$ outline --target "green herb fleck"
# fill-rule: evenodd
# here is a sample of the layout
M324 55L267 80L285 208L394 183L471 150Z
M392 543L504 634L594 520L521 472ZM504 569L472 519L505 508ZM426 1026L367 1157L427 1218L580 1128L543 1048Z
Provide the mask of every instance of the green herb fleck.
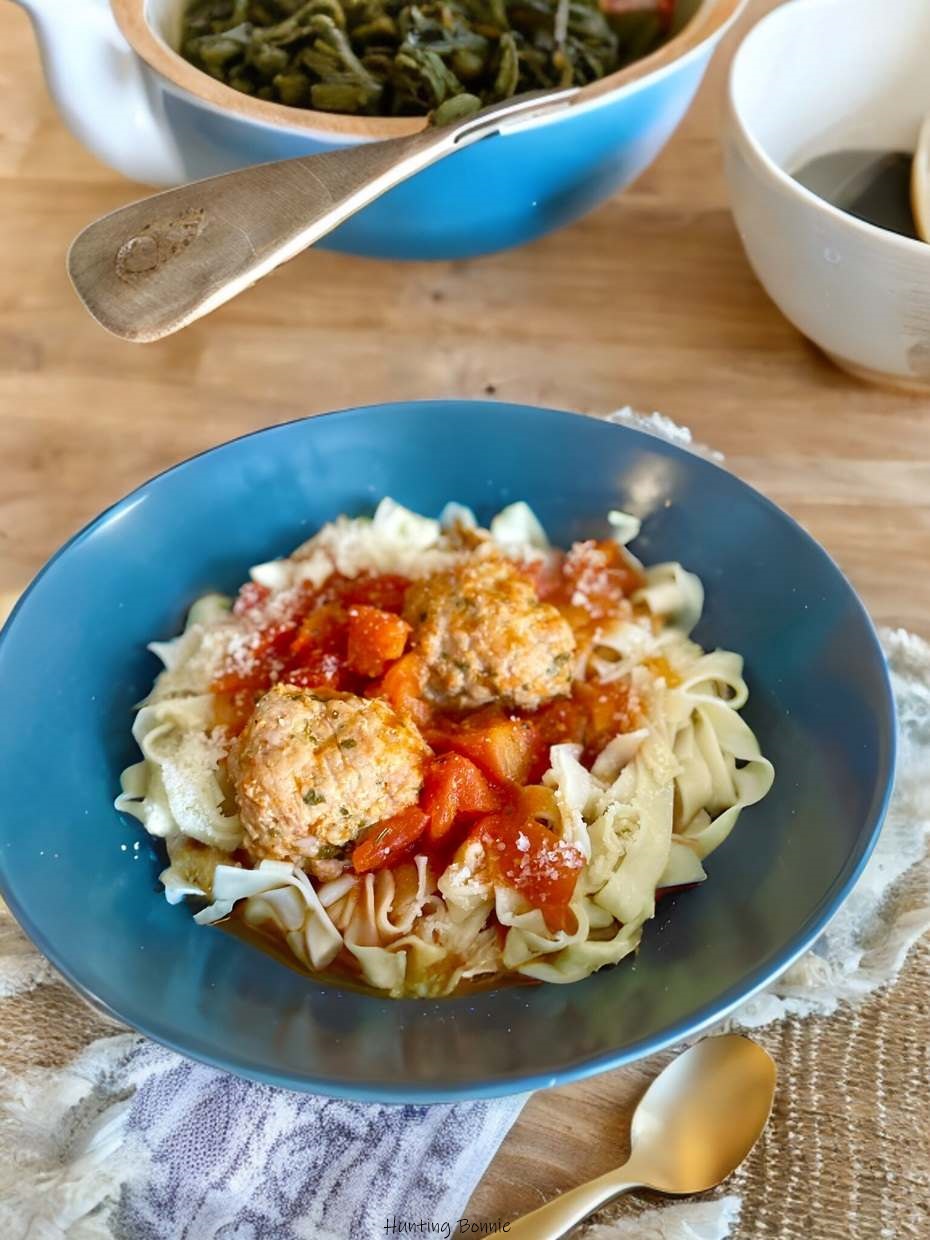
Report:
M310 806L319 805L325 803L325 798L321 795L313 788L308 788L303 794L303 801Z

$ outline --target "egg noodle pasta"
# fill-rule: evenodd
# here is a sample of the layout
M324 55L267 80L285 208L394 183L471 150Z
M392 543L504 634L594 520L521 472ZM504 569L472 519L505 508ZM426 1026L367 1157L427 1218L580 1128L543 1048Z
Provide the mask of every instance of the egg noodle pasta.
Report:
M749 698L740 655L722 650L706 652L689 637L704 605L701 581L675 562L643 567L625 547L640 531L635 517L611 512L605 537L558 550L526 504L511 504L482 529L469 509L451 503L435 521L383 499L372 518L339 516L287 557L256 566L235 600L214 593L195 601L181 635L149 646L164 667L136 714L132 732L142 759L125 769L115 806L165 842L168 864L160 876L169 903L191 902L201 926L234 919L283 948L306 970L396 996L438 996L508 981L573 982L634 952L662 891L705 881L704 859L725 841L743 810L767 795L774 771L740 712Z

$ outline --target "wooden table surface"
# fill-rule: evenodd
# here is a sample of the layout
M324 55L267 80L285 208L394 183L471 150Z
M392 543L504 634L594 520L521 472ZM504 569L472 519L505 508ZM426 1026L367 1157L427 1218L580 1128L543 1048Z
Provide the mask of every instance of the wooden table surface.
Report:
M137 189L94 161L64 129L47 97L27 20L21 10L3 5L0 22L0 593L19 591L60 543L98 511L150 475L210 445L258 427L313 412L365 402L439 396L486 397L603 412L625 405L664 412L724 453L731 468L789 510L827 547L858 588L877 621L930 633L930 400L865 388L830 366L773 308L747 266L729 213L717 139L725 67L736 38L719 54L695 108L656 165L628 192L569 229L521 250L473 262L390 264L318 252L302 257L242 298L173 339L143 348L120 343L100 331L81 310L64 274L68 240L89 220L138 195ZM647 1077L632 1069L534 1097L472 1201L475 1217L509 1215L612 1164L627 1105ZM774 2L756 0L740 29Z

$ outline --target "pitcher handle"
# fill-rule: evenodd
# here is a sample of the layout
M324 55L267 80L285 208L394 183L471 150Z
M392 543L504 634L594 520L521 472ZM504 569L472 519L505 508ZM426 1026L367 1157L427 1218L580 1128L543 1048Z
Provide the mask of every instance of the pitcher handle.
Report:
M13 0L27 11L35 30L49 89L68 128L95 156L130 179L157 186L173 185L186 178L183 162L164 111L160 89L120 32L107 0L29 0Z

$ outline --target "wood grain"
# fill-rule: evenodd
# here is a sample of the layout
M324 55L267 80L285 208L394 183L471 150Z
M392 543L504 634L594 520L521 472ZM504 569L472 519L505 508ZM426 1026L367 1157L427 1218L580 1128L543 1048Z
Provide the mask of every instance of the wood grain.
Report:
M569 230L521 250L470 263L389 264L316 251L296 260L250 293L174 338L144 348L115 341L90 321L69 288L63 260L69 242L87 222L140 194L85 154L64 131L47 99L27 21L20 9L0 8L0 264L0 591L18 591L77 526L151 474L203 448L256 427L331 408L393 399L442 396L487 397L604 412L625 404L663 411L726 454L729 466L790 511L826 546L859 589L876 620L930 634L930 400L866 388L832 367L783 320L752 276L730 218L716 137L727 49L718 57L697 105L660 160L632 189ZM475 1217L509 1216L609 1166L623 1153L626 1112L659 1061L534 1097L472 1201ZM756 0L726 48L772 2Z
M781 318L748 269L727 208L716 135L725 53L718 57L700 101L659 162L629 191L573 227L524 249L470 263L390 264L316 251L298 259L247 295L175 338L142 348L112 340L84 314L68 285L63 260L69 241L93 218L137 196L140 190L103 169L65 133L45 92L25 14L8 6L0 10L0 86L4 100L0 155L0 221L3 243L0 289L0 442L5 480L0 502L0 588L19 589L74 528L150 474L204 447L261 425L348 404L431 396L488 396L602 412L623 404L662 410L725 453L732 467L799 518L846 569L878 621L930 631L930 400L865 388L832 367Z

